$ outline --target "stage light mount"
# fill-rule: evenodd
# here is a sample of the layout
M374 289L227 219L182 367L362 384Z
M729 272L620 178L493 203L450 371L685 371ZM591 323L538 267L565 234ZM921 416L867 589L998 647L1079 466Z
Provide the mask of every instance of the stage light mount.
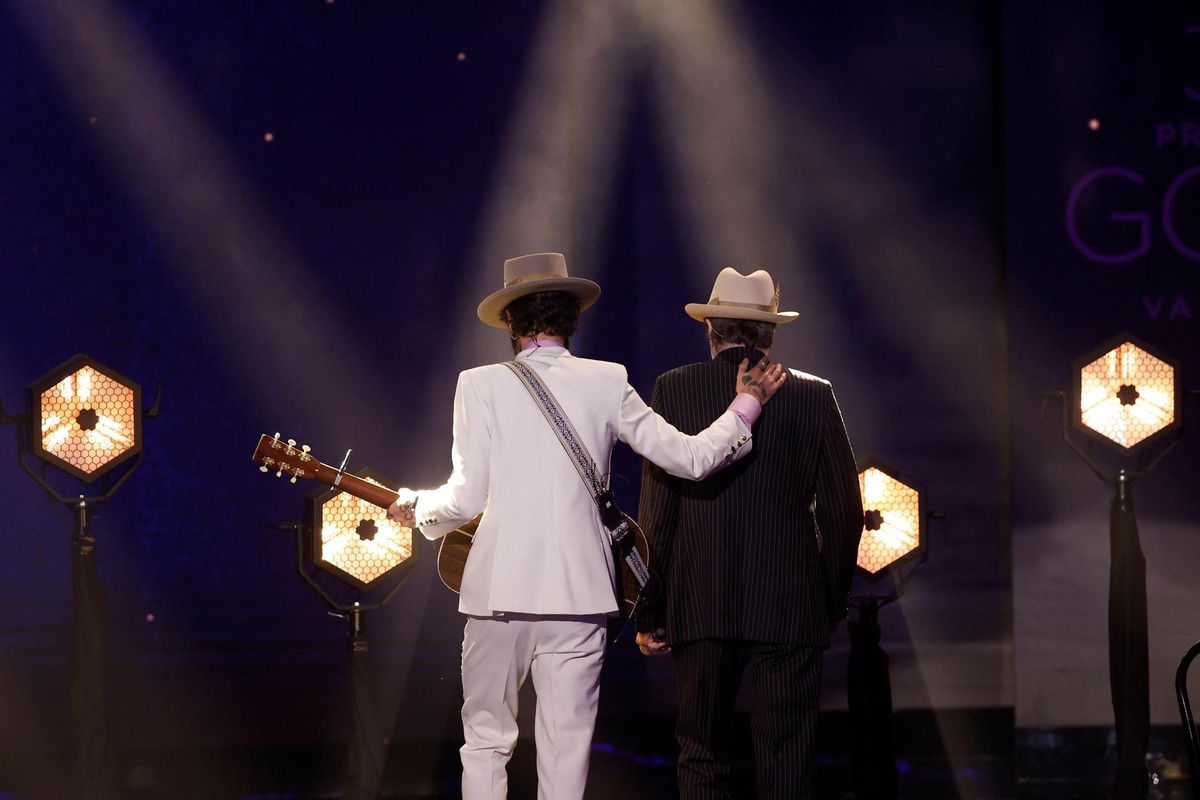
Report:
M858 469L863 511L863 524L855 572L873 584L886 576L893 576L892 592L881 598L873 592L849 597L849 608L857 613L848 620L850 646L847 663L847 696L854 743L852 758L855 789L861 797L895 797L899 780L892 729L891 685L888 658L882 646L879 609L899 599L907 583L929 556L927 519L944 519L943 514L926 510L926 493L920 485L873 457L859 462Z
M73 512L75 524L72 539L72 626L71 691L77 765L77 796L105 800L118 797L117 760L110 740L105 695L106 628L104 589L96 570L96 540L90 525L95 506L109 498L131 475L142 459L142 419L156 415L161 401L161 386L152 409L143 411L140 386L88 356L79 353L31 384L27 391L29 406L25 414L8 416L0 405L0 423L15 426L18 464L55 500ZM87 485L106 477L106 489L93 496L59 491L46 473L50 466ZM41 461L41 471L34 470L29 455Z
M386 509L333 486L311 494L306 505L305 521L277 524L269 527L293 531L296 538L296 569L300 576L327 603L329 614L345 620L352 681L352 737L349 744L346 783L348 797L377 797L382 780L385 753L379 737L369 658L369 640L365 628L367 611L384 606L411 576L420 554L417 532L387 519ZM357 591L357 598L350 602L339 601L316 578L324 573ZM351 475L382 488L392 484L366 468L347 474L348 450L335 479L340 485L343 475ZM390 580L392 585L376 603L364 604L364 596L383 587ZM300 451L309 454L306 445Z
M1110 567L1108 602L1109 673L1116 742L1116 770L1110 796L1120 799L1145 797L1149 776L1145 761L1150 726L1148 618L1145 558L1141 548L1133 501L1133 483L1157 466L1178 442L1183 428L1183 400L1178 363L1133 336L1124 333L1073 360L1071 391L1046 392L1045 399L1058 398L1062 412L1062 438L1112 492L1109 511ZM1113 475L1093 455L1091 445L1098 442L1116 452L1122 463ZM1081 446L1071 435L1072 429L1087 437L1087 447ZM1135 465L1128 462L1132 455L1138 456Z

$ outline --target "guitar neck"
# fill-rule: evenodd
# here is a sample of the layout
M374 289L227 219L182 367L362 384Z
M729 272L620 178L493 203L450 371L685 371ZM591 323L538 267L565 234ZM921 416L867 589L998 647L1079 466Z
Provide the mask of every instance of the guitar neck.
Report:
M352 474L343 474L342 478L338 487L352 495L375 505L386 508L393 504L399 497L397 492L382 486L369 482ZM327 482L331 483L336 474L336 470Z

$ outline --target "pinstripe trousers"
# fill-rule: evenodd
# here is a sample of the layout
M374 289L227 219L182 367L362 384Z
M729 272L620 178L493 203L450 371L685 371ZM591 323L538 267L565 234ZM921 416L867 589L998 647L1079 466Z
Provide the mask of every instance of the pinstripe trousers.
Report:
M722 800L733 796L730 781L732 769L731 738L734 704L743 676L747 674L757 692L758 698L750 713L757 784L756 798L772 799L809 800L813 797L812 771L813 745L819 702L822 655L820 648L729 639L701 639L672 645L679 708L676 731L679 746L678 779L681 800Z

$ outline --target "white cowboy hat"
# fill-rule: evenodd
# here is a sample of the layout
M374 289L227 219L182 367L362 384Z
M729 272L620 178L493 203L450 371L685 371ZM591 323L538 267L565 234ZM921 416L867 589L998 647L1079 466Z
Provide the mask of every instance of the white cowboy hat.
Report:
M588 308L598 297L601 291L599 285L590 280L568 276L564 255L557 253L537 253L505 260L503 272L504 287L487 296L478 306L477 315L486 325L507 330L507 325L501 317L503 310L515 299L537 292L552 291L564 291L579 298L581 310Z
M711 317L753 320L781 324L791 322L798 318L798 312L779 312L779 291L770 275L765 270L758 270L749 275L743 275L731 267L726 267L717 275L708 304L692 303L685 305L685 311L691 318L702 322Z

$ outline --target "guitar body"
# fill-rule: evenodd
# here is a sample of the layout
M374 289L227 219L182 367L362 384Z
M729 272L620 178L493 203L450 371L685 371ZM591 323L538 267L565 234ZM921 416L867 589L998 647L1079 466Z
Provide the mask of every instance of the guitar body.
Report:
M443 584L456 593L460 592L463 574L475 532L483 515L480 515L471 520L442 537L437 560L437 573Z
M482 514L442 537L438 555L437 572L443 584L453 591L460 592L463 574L475 533L482 518ZM642 591L642 587L633 571L628 568L620 554L614 550L613 556L617 567L625 613L632 611ZM648 540L634 520L626 515L632 531L634 544L647 567L652 569Z

